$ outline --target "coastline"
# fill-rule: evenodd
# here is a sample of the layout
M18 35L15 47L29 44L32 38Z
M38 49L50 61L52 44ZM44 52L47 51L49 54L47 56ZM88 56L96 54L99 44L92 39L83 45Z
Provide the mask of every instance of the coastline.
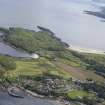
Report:
M42 99L35 97L29 96L25 96L25 97L21 99L22 98L17 98L9 96L7 92L3 91L0 91L0 104L4 105L8 105L6 104L11 105L19 105L17 104L26 105L43 105L41 104L46 105L63 105L61 104L57 101L54 100Z
M6 89L8 88L2 87L1 86L0 93L0 104L6 105L8 102L10 105L14 105L14 104L19 102L20 103L23 105L30 105L28 104L33 105L35 104L42 105L42 103L45 103L43 105L66 105L58 99L54 99L49 97L49 98L43 96L29 90L27 90L21 87L14 87L10 88ZM11 95L15 93L10 93L10 94L8 93L12 90L7 91L9 90L7 89L13 89L11 88L16 89L14 88L19 89L24 92L24 97L18 97L14 95ZM17 90L16 94L18 92ZM16 105L18 105L17 103Z
M93 49L84 48L80 47L72 46L72 45L68 48L71 50L76 51L82 53L94 54L98 54L105 55L105 51Z

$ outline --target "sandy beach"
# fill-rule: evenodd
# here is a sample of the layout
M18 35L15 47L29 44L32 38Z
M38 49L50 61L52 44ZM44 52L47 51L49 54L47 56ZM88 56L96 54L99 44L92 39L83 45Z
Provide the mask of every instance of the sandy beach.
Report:
M92 54L90 53L95 54L100 54L105 55L105 51L92 49L83 48L74 46L70 46L69 49L75 51L83 53L88 53Z

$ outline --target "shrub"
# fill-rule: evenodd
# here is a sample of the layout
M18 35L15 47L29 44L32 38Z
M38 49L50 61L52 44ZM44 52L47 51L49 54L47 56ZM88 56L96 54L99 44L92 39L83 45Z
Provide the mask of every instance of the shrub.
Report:
M16 64L12 58L5 56L0 56L0 64L4 69L8 70L12 70L16 68Z

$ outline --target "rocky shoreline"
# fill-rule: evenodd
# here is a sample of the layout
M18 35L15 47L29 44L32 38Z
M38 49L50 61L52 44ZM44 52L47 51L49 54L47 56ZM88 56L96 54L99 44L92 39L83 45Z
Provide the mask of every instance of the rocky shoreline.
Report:
M54 97L49 97L47 98L43 95L38 94L29 90L25 89L22 87L9 87L7 90L8 94L13 97L18 98L23 98L28 95L29 96L30 96L42 99L46 99L55 100L59 102L60 104L60 100L58 99L52 98Z
M30 96L35 98L39 98L40 99L46 100L46 99L51 101L55 101L57 104L56 105L76 105L77 104L71 101L71 102L64 99L63 99L63 97L54 98L54 97L47 97L43 95L41 95L31 91L23 88L23 87L12 87L7 89L9 95L16 98L24 98L25 96ZM79 103L77 101L78 105L84 105L84 104ZM18 93L18 92L20 92ZM15 92L15 93L14 92ZM16 94L17 93L17 94ZM54 105L55 105L55 104Z
M53 103L53 102L57 104L51 104L52 105L71 105L69 104L65 104L58 99L53 98L55 99L48 97L50 98L46 98L46 97L33 92L29 90L27 90L22 87L9 87L7 90L5 87L1 87L0 89L0 93L9 94L7 95L10 96L12 99L12 97L18 100L22 100L21 99L23 100L27 97L32 97L36 99L37 98L43 100L47 100L52 102ZM1 98L0 100L1 102ZM0 94L0 95L1 95L2 94ZM5 99L4 98L4 100L5 100ZM2 105L2 104L1 103L1 105ZM11 105L12 105L12 104L11 103ZM23 105L23 104L22 103L22 105ZM39 104L38 103L38 105L39 105Z

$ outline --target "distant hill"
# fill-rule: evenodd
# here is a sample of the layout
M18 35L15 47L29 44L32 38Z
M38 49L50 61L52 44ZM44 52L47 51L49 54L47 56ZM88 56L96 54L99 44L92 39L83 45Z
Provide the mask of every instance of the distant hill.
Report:
M105 3L105 0L92 0L95 2L101 3Z
M91 15L96 16L100 18L105 19L105 7L103 7L102 10L98 11L84 11L85 13Z
M95 16L100 18L105 19L105 6L103 5L102 8L101 6L99 11L84 11L86 14ZM105 0L92 0L95 2L99 3L104 4L105 2ZM103 20L103 22L104 22L104 21Z
M9 28L8 32L9 30L9 32L6 36L6 38L4 40L14 46L18 48L20 48L28 52L32 53L36 51L42 50L57 51L62 50L66 47L68 47L68 44L65 43L60 40L62 39L57 38L54 34L54 33L47 29L39 26L37 27L42 31L35 32L37 31L31 30L30 30L22 28Z

